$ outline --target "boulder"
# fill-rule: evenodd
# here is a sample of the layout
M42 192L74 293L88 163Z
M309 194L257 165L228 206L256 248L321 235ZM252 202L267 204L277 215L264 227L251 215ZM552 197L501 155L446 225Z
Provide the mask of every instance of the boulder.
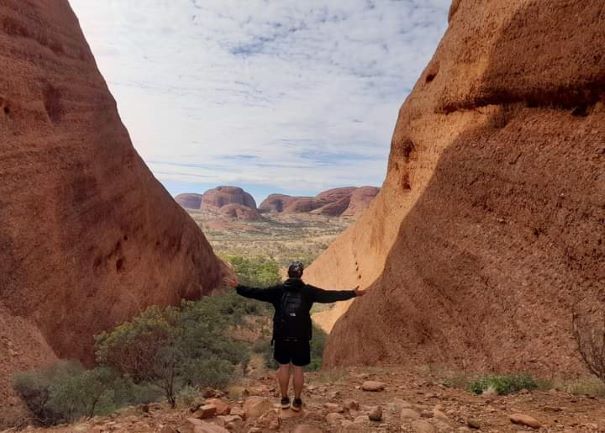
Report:
M534 418L530 416L525 414L515 413L516 414L511 414L509 418L512 423L516 424L530 427L535 429L539 429L542 425L539 421Z
M279 430L282 421L277 410L272 409L272 410L266 412L259 417L255 423L255 426L265 429L272 430ZM253 418L249 416L248 418Z
M332 412L336 412L340 413L344 412L344 408L340 405L336 403L335 403L328 402L324 404L324 406L328 411Z
M246 418L246 419L257 418L273 410L273 406L272 402L268 399L263 397L255 396L251 396L246 399L244 403L243 408Z
M386 385L385 383L377 381L375 381L369 380L371 381L366 381L361 385L361 389L364 391L373 392L379 392L384 390Z
M421 414L415 410L410 408L402 408L400 413L400 417L402 420L407 419L419 419L421 418Z
M179 433L229 433L228 430L218 425L203 421L199 419L195 418L187 418L182 426L178 428Z
M411 423L412 430L416 433L436 433L436 429L433 425L426 421L422 420L416 420Z
M211 418L217 415L217 407L211 404L205 404L199 407L199 408L195 413L195 414L198 418L203 419Z
M326 415L326 421L329 425L334 426L339 426L344 419L345 419L343 415L339 413L335 412L333 412Z
M206 400L205 404L213 405L216 409L216 414L219 415L229 415L231 411L231 407L228 403L221 399L217 398L211 398Z
M372 421L376 422L380 422L382 419L383 414L382 407L380 406L375 406L370 409L368 416L368 418Z

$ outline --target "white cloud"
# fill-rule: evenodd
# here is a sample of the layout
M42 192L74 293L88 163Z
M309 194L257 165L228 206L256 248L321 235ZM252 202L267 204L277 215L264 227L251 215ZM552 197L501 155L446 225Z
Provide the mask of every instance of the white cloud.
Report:
M398 108L431 56L447 24L448 0L343 0L339 1L291 0L70 0L100 67L118 103L119 110L136 147L156 176L174 190L180 181L186 184L233 184L280 189L295 183L308 192L341 185L380 184L384 177L389 146Z

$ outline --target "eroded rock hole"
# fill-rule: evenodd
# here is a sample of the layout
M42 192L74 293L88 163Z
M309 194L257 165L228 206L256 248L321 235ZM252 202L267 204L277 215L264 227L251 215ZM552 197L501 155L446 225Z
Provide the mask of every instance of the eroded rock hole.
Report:
M426 75L425 79L425 83L430 83L434 80L437 75L439 71L439 61L435 61L429 65Z
M10 107L9 107L5 105L3 108L3 111L5 115L9 116L11 112Z
M572 116L579 117L584 117L588 116L588 107L585 103L581 105L577 106L571 111Z
M402 150L402 154L406 163L408 163L413 157L415 153L415 147L414 143L410 140L408 139L403 143Z
M122 258L121 258L116 261L116 271L119 273L123 272L125 269L125 260Z
M401 180L401 187L405 190L411 190L410 174L407 172L403 174Z
M61 99L62 97L60 90L53 86L47 83L43 90L43 94L44 106L49 118L53 124L60 122L64 115L64 111Z

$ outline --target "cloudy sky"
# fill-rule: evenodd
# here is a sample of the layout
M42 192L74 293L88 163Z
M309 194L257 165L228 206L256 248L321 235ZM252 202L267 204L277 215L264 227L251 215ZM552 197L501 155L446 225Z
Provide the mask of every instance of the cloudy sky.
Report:
M446 27L449 0L70 0L101 70L116 100L121 115L135 146L153 172L171 193L200 192L217 185L239 185L250 191L259 200L271 192L313 194L331 187L350 185L380 185L384 178L390 141L398 109L431 56Z

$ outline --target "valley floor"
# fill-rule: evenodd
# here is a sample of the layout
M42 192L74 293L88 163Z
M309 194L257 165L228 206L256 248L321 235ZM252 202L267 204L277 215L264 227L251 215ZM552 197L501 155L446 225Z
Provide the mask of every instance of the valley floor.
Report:
M475 396L464 390L444 387L442 378L427 372L413 372L395 368L353 368L349 369L324 371L308 374L308 383L304 392L305 410L297 414L289 410L271 409L270 405L278 402L273 374L263 374L253 379L245 378L226 395L220 398L231 407L232 417L211 416L203 421L194 420L201 416L201 411L182 404L180 408L172 409L163 404L151 404L147 406L125 409L111 416L94 418L69 426L60 426L49 429L29 427L23 430L32 433L103 433L107 432L166 433L218 433L228 431L213 426L228 423L227 427L236 433L262 433L272 431L306 433L329 432L390 432L416 433L467 432L474 431L498 433L513 432L561 432L572 433L605 432L605 399L600 397L579 396L558 390L523 392L508 396ZM244 403L251 396L257 396L256 402L269 407L261 418L245 415ZM526 415L538 420L542 427L536 428L511 423L510 417L513 413ZM362 384L367 381L378 381L384 383L384 390L376 392L362 391ZM370 421L367 414L377 406L382 409L382 420ZM355 402L359 403L359 409L355 409Z

